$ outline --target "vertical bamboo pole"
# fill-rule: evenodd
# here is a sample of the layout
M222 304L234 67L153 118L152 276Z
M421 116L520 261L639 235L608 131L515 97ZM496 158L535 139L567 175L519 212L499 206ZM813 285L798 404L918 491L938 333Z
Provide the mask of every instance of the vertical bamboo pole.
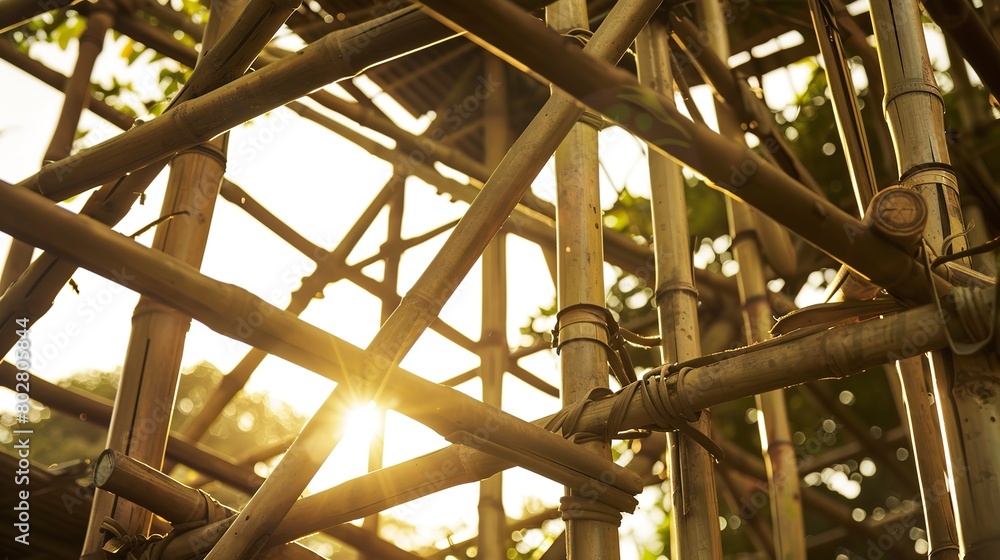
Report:
M685 188L680 166L660 154L651 151L649 157L656 271L656 298L662 342L661 352L664 364L692 359L701 355L697 310L698 295L694 280L687 218ZM722 553L717 494L713 472L713 460L705 450L681 434L668 434L668 458L671 489L671 558L722 559ZM639 36L637 43L640 82L670 98L673 92L667 29L663 22L654 17ZM711 416L709 410L702 410L696 426L704 433L711 434Z
M497 408L502 408L502 384L509 354L506 332L506 314L507 300L505 235L501 230L487 247L482 257L482 317L480 342L482 349L480 353L483 402ZM499 58L484 52L484 71L487 82L499 84L484 102L485 136L485 162L489 168L495 168L503 158L508 146L508 96L505 64ZM502 500L503 493L502 472L480 482L478 547L483 558L502 558L506 556L507 540L507 522Z
M806 549L798 469L788 421L784 391L780 389L756 395L757 406L763 418L759 423L762 451L767 468L768 485L770 494L774 547L776 558L783 560L805 559ZM760 243L768 241L759 238L764 233L756 231L754 214L749 206L731 197L725 197L733 242L733 251L739 264L738 285L744 318L747 342L751 344L768 339L773 318L768 295ZM720 3L716 0L700 0L699 5L711 47L723 61L729 58L729 43ZM743 135L735 117L726 105L716 103L720 133L740 141ZM761 216L755 219L766 220L770 218Z
M939 420L932 392L927 382L929 366L920 355L897 362L896 366L901 385L903 400L905 404L914 457L921 491L922 507L929 546L928 556L929 560L956 560L960 557L959 540L947 475L948 468L940 430Z
M557 274L557 297L559 310L581 304L603 308L605 301L603 273L602 215L599 188L598 131L590 124L580 122L575 125L555 153L556 190ZM594 387L609 387L606 348L596 340L581 338L560 344L561 399L565 406L583 399ZM576 517L577 508L584 509L582 501L570 492L563 499L563 517L566 522L566 547L568 560L618 559L619 555L617 524ZM546 7L546 23L560 33L575 28L590 29L585 0L560 0ZM611 458L610 442L591 441L581 444L590 451L606 458Z
M191 317L147 297L141 297L133 315L133 327L123 366L114 412L109 430L107 447L125 454L141 462L160 468L164 459L186 333L190 327ZM215 204L225 169L228 134L223 135L194 149L182 152L175 157L169 177L162 210L163 215L186 213L158 225L152 246L198 269L203 257ZM94 498L84 550L85 555L100 550L106 535L99 530L106 516L114 518L128 534L145 534L149 529L153 514L143 508L104 491L96 491ZM215 0L203 40L206 49L212 46L239 13L240 1Z
M995 398L984 398L982 389L1000 384L997 365L981 352L972 356L955 356L945 351L929 355L940 425L947 455L950 484L938 486L923 478L924 471L941 468L939 464L919 465L924 505L934 511L925 514L929 525L933 521L944 526L932 530L941 542L932 544L932 552L942 558L954 558L953 530L948 524L948 514L955 515L960 548L966 559L973 560L1000 557L1000 532L993 522L985 522L1000 515L1000 434L995 427L995 419L999 412ZM887 95L885 103L886 115L893 135L902 183L920 193L927 203L929 217L924 237L936 252L952 253L966 248L966 242L960 234L946 250L943 240L964 230L954 173L949 164L943 124L943 101L933 77L917 4L911 0L889 0L872 3L871 9ZM922 391L923 366L918 371L916 363L902 363L899 370L908 395ZM951 512L945 505L949 489L953 489ZM917 422L927 422L926 418L912 417L911 426L915 428ZM935 461L931 447L924 457L927 461Z
M43 158L43 163L59 160L69 155L81 114L90 101L90 82L95 63L102 50L106 34L113 24L118 7L114 0L103 0L93 6L87 17L87 27L80 36L78 57L72 74L65 83L63 104L55 130ZM13 240L0 279L0 293L6 290L27 268L31 260L34 248L17 240Z

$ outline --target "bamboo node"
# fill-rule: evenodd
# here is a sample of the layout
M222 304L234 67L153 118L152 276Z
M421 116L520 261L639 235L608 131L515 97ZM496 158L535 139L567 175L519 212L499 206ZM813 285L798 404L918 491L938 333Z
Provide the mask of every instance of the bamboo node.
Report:
M591 498L586 498L579 496L572 495L561 497L559 510L563 520L586 520L602 522L620 526L622 518L621 512L608 505Z
M895 98L907 93L920 92L927 93L937 98L943 105L944 101L939 88L932 83L929 83L921 79L914 79L910 80L905 80L897 84L886 91L885 97L883 103L883 112L887 111L890 104Z

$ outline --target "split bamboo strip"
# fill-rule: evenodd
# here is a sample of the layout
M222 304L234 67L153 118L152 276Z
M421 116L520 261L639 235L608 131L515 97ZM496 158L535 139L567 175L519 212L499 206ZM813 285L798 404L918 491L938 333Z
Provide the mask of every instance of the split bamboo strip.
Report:
M107 447L119 451L140 462L162 468L178 384L186 334L190 328L191 318L148 297L140 297L132 316L132 328L119 382L115 410L108 433ZM152 247L197 269L201 266L217 199L226 166L228 134L223 135L194 149L180 153L173 159L160 215L176 217L156 225ZM106 539L102 526L106 518L113 518L128 535L143 535L149 532L152 513L128 500L119 500L112 494L98 490L94 495L84 554L100 551ZM246 0L214 0L202 42L206 52L212 49L246 4Z
M80 2L82 0L49 0L45 1L31 0L9 0L0 4L0 34L29 21L33 18L46 12L71 6Z
M794 560L806 557L805 533L802 508L800 483L783 389L757 394L755 400L763 419L759 424L762 451L767 470L775 558L782 560ZM751 208L740 201L727 197L726 202L734 256L739 264L738 279L740 298L743 312L745 337L749 345L769 339L769 331L773 323L773 312L768 302L762 245L773 245L773 235L762 226L767 217L756 218ZM713 50L720 60L728 60L730 53L728 35L719 2L715 0L700 0L699 5L709 40L708 50ZM731 109L726 105L716 102L716 112L721 135L740 141L744 135Z
M920 264L902 250L864 230L860 222L818 195L810 191L746 148L686 119L662 96L637 84L634 77L624 71L585 56L568 47L560 36L546 29L537 20L504 0L485 0L481 2L456 4L438 0L426 0L423 4L449 25L480 35L476 40L496 44L501 53L536 70L558 86L611 118L649 143L652 148L678 160L706 177L711 184L747 202L828 254L899 296L915 302L930 302L930 293ZM951 286L936 278L940 293L949 293Z
M501 230L489 243L481 257L481 289L480 376L482 387L482 403L502 409L503 380L509 358L509 346L506 334L507 322L507 279L506 236ZM496 84L495 89L484 101L484 148L486 165L494 169L500 162L510 145L508 129L508 82L504 62L484 51L483 69L489 83ZM485 558L501 558L506 556L507 544L510 534L506 532L507 518L503 505L503 475L499 473L479 483L478 534L479 552Z
M872 198L878 190L869 147L856 96L852 77L846 65L846 58L831 0L807 0L821 55L824 61L824 68L830 88L835 117L849 173L854 187L857 203L862 213L868 208Z
M309 472L301 448L328 453L337 437L329 437L327 421L339 430L335 414L342 406L366 402L374 397L406 394L408 399L426 401L416 407L427 410L417 418L446 437L463 439L497 453L514 454L526 467L544 476L557 477L579 490L583 484L594 484L601 473L618 473L607 493L615 497L620 490L642 484L636 477L606 460L601 460L557 437L524 429L531 426L493 409L462 400L461 394L427 382L415 376L404 377L393 370L432 321L511 212L539 168L517 161L522 158L537 160L550 152L539 147L553 138L535 138L536 130L529 125L529 131L520 137L434 259L371 342L365 353L362 372L347 376L302 432L274 473L291 460L302 464L293 471L299 479ZM307 481L290 479L272 484L265 483L206 559L210 560L245 555L252 557L263 545ZM603 58L618 59L655 6L639 3L611 12L588 46ZM573 111L571 102L557 96L555 103ZM449 409L425 409L436 405L443 408L445 399L455 404ZM393 403L402 413L411 403ZM633 498L627 500L611 499L618 508ZM485 430L487 425L499 426L495 434ZM521 437L515 442L508 438L519 431ZM282 65L279 61L257 74ZM549 443L544 450L537 446L547 439ZM528 180L517 180L534 169ZM536 149L521 150L523 143ZM544 107L539 117L548 117ZM391 371L393 383L387 383Z
M907 406L907 419L910 425L913 453L918 475L929 548L928 560L958 560L960 556L959 538L956 526L955 513L952 507L952 495L947 478L948 468L935 407L932 402L933 394L927 383L929 371L925 372L927 366L920 356L896 362L896 368L901 381L903 398Z
M661 356L664 364L689 360L701 355L697 289L695 283L689 240L685 186L679 165L659 154L649 153L649 164L653 232L656 260L655 297L661 337ZM671 487L671 505L670 544L672 557L718 559L722 557L721 535L718 520L718 502L713 461L706 451L686 436L671 433L667 435L668 469ZM667 30L662 20L653 17L637 40L639 82L673 100L673 88ZM696 423L698 431L708 434L711 429L711 410L704 409Z
M582 320L580 312L587 313L587 320L594 322L592 309L603 309L605 305L602 234L603 222L599 184L598 129L585 120L574 125L555 153L557 294L559 342L558 347L562 405L567 406L585 398L592 389L609 387L607 341L602 317L593 334L584 334L567 327ZM578 492L567 489L560 508L565 524L565 543L567 558L577 560L598 559L616 560L620 557L618 523L602 509L590 507ZM575 29L590 30L586 0L559 0L546 8L545 17L548 27L562 33ZM594 440L579 444L586 450L605 459L611 460L610 441Z
M196 68L185 87L180 91L173 101L188 99L220 86L244 73L253 59L287 17L293 6L285 0L251 0L246 9L219 40L215 47L205 54L201 68ZM14 317L28 317L37 321L50 307L56 295L77 268L74 264L43 253L0 298L0 345L9 348L16 341L13 323ZM167 160L162 160L130 174L120 181L106 184L87 200L80 214L93 217L108 225L117 224L166 165Z

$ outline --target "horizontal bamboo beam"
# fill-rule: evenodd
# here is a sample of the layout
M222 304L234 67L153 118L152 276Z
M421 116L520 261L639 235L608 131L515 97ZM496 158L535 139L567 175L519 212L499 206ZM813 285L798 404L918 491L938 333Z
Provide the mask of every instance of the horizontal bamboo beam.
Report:
M821 250L897 296L912 302L930 302L931 297L923 266L904 251L867 230L860 221L802 185L743 145L718 135L703 125L691 122L675 108L670 100L638 83L634 75L580 53L558 34L546 28L535 18L504 0L485 0L473 3L452 3L445 0L424 0L424 4L443 22L457 30L468 30L483 45L519 65L530 67L559 87L646 141L652 148L705 176L710 185L750 204ZM952 286L935 276L941 294L949 292Z
M357 390L364 379L365 352L269 304L240 288L205 277L190 267L128 239L87 218L53 206L33 192L13 187L0 189L0 228L19 239L70 258L96 273L170 305L224 335L250 344ZM459 392L438 385L396 367L390 367L391 382L383 385L379 403L416 419L446 437L481 445L485 442L476 433L488 434L492 451L514 448L531 458L529 466L562 483L577 488L594 487L618 507L627 509L643 486L637 476L612 463L598 459L556 435L487 406ZM607 486L596 481L614 475L614 482ZM47 223L44 233L37 230L36 223Z

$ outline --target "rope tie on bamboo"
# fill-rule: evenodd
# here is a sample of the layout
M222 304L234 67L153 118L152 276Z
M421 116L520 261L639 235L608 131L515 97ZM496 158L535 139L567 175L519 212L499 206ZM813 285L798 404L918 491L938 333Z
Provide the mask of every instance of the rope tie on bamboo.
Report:
M592 340L604 346L610 367L620 385L624 387L636 381L633 365L627 349L628 345L647 348L659 346L661 340L657 337L645 337L620 327L609 310L600 305L581 303L564 307L557 314L557 324L552 333L552 345L558 353L563 345L574 340Z
M944 101L939 88L921 79L911 79L899 83L891 88L886 92L883 104L883 112L887 111L890 104L895 98L906 93L919 92L927 93L939 99L943 105Z
M105 553L104 557L128 560L137 560L141 558L147 558L148 549L164 539L164 535L152 535L148 537L143 535L128 535L120 524L112 518L106 517L103 521L100 529L106 536L106 540L101 550ZM99 558L102 556L94 556Z
M693 367L682 367L677 371L664 375L664 367L647 371L639 381L629 384L616 393L604 388L595 388L583 399L558 411L547 424L546 429L556 432L575 443L591 441L607 441L645 436L652 431L676 431L686 435L703 447L717 460L721 460L725 455L721 448L709 437L690 424L699 418L699 411L694 410L686 393L684 378ZM611 398L611 408L602 433L584 431L579 427L584 411L590 403ZM651 423L636 430L623 431L627 411L638 391L641 404L647 415L652 419Z
M931 162L927 163L923 163L912 166L902 173L899 180L901 186L912 188L927 184L936 184L946 186L956 194L958 194L957 175L954 167L949 164L940 162Z
M951 350L958 355L968 355L976 353L994 341L998 333L998 320L1000 313L1000 282L995 283L991 301L985 290L956 286L948 296L965 336L960 338L970 341L956 340L947 320L948 313L945 309L932 278L934 268L951 261L996 249L1000 244L1000 237L980 246L952 254L941 256L931 260L932 251L926 240L923 241L923 252L926 278L937 306L942 325Z

